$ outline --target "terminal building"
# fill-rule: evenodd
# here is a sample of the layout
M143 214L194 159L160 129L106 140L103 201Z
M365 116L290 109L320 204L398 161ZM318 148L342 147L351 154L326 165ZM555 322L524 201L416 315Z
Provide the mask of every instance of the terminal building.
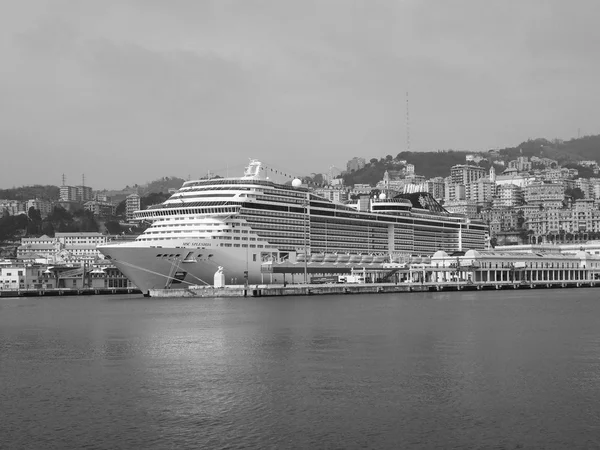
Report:
M432 257L428 268L424 268L429 275L429 281L436 282L442 282L463 281L477 283L528 283L535 282L572 283L590 282L596 280L600 281L600 256L592 255L581 250L575 253L543 252L514 253L514 252L491 250L469 250L462 256L452 256L442 251L436 252Z

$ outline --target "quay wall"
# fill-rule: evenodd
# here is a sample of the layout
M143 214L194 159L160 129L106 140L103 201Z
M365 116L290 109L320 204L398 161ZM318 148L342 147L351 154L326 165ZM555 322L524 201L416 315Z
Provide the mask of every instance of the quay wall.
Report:
M134 288L56 288L52 289L28 289L6 290L0 290L0 298L28 297L49 296L62 296L91 295L112 295L135 294L141 294L141 290Z
M362 284L329 284L285 286L279 285L265 285L251 286L247 288L236 286L218 288L210 287L198 287L175 289L156 289L149 292L150 297L175 298L188 297L211 298L262 297L324 295L370 294L445 291L480 290L521 289L570 288L600 287L600 281L581 281L574 282L533 281L527 282L490 282L480 283L475 282L429 283L408 283L394 284L384 283Z

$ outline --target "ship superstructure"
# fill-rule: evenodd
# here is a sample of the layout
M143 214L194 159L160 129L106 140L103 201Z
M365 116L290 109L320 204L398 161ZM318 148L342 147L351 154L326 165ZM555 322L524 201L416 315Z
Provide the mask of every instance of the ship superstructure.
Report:
M338 204L314 194L311 190L281 171L267 167L253 159L242 177L188 181L164 203L136 213L136 218L152 223L135 241L108 244L98 248L143 291L170 287L175 283L212 284L212 276L219 266L223 266L227 283L242 284L247 279L249 283L261 283L261 266L266 263L285 260L293 263L308 258L334 262L365 259L370 256L381 261L391 261L403 255L431 255L439 250L484 249L487 227L481 223L470 223L467 219L450 215L426 193L414 194L392 198L363 196L351 204Z

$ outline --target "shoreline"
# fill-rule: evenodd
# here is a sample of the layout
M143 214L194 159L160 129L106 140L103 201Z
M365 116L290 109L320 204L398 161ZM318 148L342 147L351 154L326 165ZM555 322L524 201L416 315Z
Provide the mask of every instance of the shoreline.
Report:
M108 295L131 294L142 294L141 290L134 288L77 288L73 289L69 288L59 288L57 289L29 289L7 290L0 290L0 298L30 297L47 296L62 296L93 295Z
M401 283L397 284L383 283L353 284L336 284L278 285L228 286L219 288L209 287L195 287L176 289L155 289L149 291L149 297L166 298L195 297L202 298L269 297L294 296L327 295L335 295L389 293L431 292L450 291L473 291L515 289L559 289L600 287L600 281L579 280L575 281L546 281L517 282L509 281L487 282L469 282L465 281L444 283Z

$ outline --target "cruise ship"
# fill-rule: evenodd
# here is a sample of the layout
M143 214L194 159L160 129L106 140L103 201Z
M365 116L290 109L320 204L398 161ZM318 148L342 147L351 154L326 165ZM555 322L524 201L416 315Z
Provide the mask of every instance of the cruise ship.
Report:
M107 243L97 248L146 294L155 289L181 288L185 285L212 285L215 273L221 267L227 284L262 283L265 265L281 262L324 261L330 263L396 262L411 255L426 256L441 250L449 252L465 249L484 249L486 243L487 225L447 213L428 193L405 194L387 198L383 194L373 199L367 194L348 204L336 203L320 196L293 176L267 166L256 160L251 160L242 177L205 179L185 182L179 190L163 203L135 213L137 219L150 223L147 229L133 241Z

